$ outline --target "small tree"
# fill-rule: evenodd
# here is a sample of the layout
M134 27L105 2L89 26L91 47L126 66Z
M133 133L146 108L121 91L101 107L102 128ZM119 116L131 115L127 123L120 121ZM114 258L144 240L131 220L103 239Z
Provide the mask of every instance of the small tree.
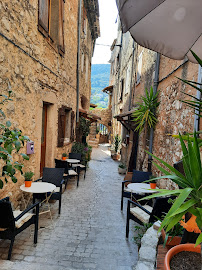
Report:
M6 102L11 100L11 94L12 92L9 88L8 95L6 95L0 94L0 113L2 116L0 119L0 170L1 168L0 177L0 189L2 189L5 181L5 183L7 183L9 178L15 183L17 182L16 173L18 171L20 171L22 175L23 174L22 170L23 164L13 160L13 157L15 153L16 153L23 157L23 159L29 160L29 158L26 154L22 153L19 153L21 148L24 146L24 142L30 139L26 136L23 136L21 130L14 128L12 130L11 125L12 125L10 121L6 121L6 117L4 113L2 108L5 103Z

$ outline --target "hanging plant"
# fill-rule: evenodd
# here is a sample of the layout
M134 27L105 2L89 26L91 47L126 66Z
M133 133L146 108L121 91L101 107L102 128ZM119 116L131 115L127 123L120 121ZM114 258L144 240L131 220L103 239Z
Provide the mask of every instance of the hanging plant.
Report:
M91 121L88 120L83 117L80 117L79 122L79 129L82 135L83 136L87 137L90 132Z

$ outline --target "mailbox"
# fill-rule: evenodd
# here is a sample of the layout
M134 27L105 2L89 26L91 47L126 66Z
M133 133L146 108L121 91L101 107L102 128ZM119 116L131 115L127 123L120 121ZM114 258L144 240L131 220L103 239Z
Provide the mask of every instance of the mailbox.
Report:
M33 154L34 152L34 142L32 141L28 141L27 144L27 154Z

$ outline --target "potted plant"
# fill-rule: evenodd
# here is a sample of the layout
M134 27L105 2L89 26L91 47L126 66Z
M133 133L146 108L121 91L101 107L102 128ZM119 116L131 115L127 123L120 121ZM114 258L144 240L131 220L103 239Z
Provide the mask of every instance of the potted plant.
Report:
M126 166L122 163L120 163L118 167L118 173L121 174L126 174Z
M154 180L155 177L154 176L150 176L150 181L149 179L150 185L151 190L152 189L156 189L156 180Z
M25 183L25 187L31 187L32 182L32 178L34 174L32 171L29 171L24 173Z
M180 189L173 190L159 189L157 193L151 195L142 199L150 199L155 197L168 196L177 196L172 206L162 222L159 230L165 229L166 232L170 231L182 218L186 213L190 213L196 217L196 223L199 229L202 230L202 204L201 200L202 194L202 167L201 163L200 150L196 133L195 131L193 138L187 138L187 147L180 133L179 135L183 156L182 158L185 175L182 174L177 170L167 163L152 154L147 152L162 164L165 165L162 167L154 163L156 166L164 175L156 178L157 179L161 179L165 178L170 179L178 185ZM196 241L196 246L202 243L202 234L201 232ZM194 244L186 244L182 247L188 247L188 249L193 249ZM167 260L170 260L170 254L167 258ZM170 262L165 262L166 266ZM182 250L179 247L177 251ZM175 250L173 254L176 254ZM175 247L171 248L175 249Z
M66 154L68 153L63 153L62 156L62 160L66 160L68 155Z
M121 157L120 156L118 153L119 148L121 144L121 139L119 135L117 134L114 138L114 148L115 154L112 156L113 160L117 160Z
M170 231L166 233L164 229L162 229L161 233L164 244L164 246L170 247L169 248L180 244L182 239L182 237L184 230L182 226L181 227L180 223L177 223Z

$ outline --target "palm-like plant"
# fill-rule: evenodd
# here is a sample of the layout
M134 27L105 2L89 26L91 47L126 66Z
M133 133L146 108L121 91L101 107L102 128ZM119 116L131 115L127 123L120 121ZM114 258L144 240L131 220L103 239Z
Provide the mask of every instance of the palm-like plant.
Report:
M141 102L137 102L137 106L134 113L132 114L133 120L134 121L135 121L137 125L135 130L140 132L141 133L143 129L145 126L154 127L157 122L156 114L156 110L158 107L160 103L159 101L158 103L158 96L159 92L158 92L155 94L154 94L152 86L149 93L147 89L146 90L146 97L142 96L140 98Z
M183 156L182 158L185 176L178 171L170 165L157 157L150 153L154 158L164 165L164 168L155 163L153 164L165 175L157 178L156 179L166 178L170 179L183 189L171 190L159 189L157 193L151 195L146 197L147 199L156 197L172 195L176 196L175 202L173 204L170 210L165 217L161 224L160 230L165 227L166 232L172 229L182 218L182 216L189 212L196 216L196 221L199 229L202 229L202 170L200 154L200 150L195 132L192 140L188 139L187 146L179 133L179 135ZM202 242L202 232L197 239L196 246Z
M141 96L140 98L141 102L137 102L137 106L135 110L132 115L133 119L135 122L137 126L136 125L135 131L138 131L140 134L144 129L143 144L143 149L146 149L146 140L148 132L148 126L151 130L155 126L157 122L156 111L160 103L159 101L158 103L158 96L159 92L154 93L152 86L149 93L147 89L146 90L146 96ZM142 170L143 164L146 156L146 152L144 152L142 159L141 161L140 159L140 164L139 169Z

